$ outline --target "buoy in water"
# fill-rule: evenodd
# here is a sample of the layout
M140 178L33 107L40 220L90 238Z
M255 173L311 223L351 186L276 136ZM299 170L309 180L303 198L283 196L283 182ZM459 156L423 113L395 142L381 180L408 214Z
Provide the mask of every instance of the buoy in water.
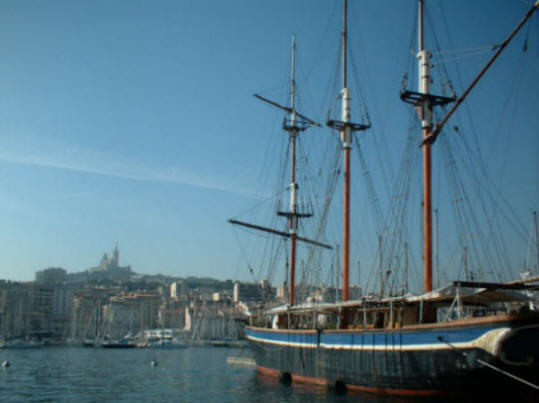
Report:
M6 360L2 362L2 367L5 368L9 367L10 366L10 362L7 360Z
M151 362L151 366L154 367L158 365L158 362L156 360L152 360Z

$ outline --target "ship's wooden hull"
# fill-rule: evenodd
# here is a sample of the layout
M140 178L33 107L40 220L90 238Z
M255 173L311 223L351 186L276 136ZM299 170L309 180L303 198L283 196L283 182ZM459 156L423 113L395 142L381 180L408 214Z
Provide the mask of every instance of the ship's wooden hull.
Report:
M527 317L507 316L493 320L485 318L434 325L422 325L399 329L309 330L287 330L250 327L246 328L246 335L254 352L259 372L268 375L278 376L285 380L313 383L379 393L406 395L427 395L475 390L487 387L492 390L496 379L507 378L479 361L485 362L515 374L537 384L539 369L539 324L537 316Z

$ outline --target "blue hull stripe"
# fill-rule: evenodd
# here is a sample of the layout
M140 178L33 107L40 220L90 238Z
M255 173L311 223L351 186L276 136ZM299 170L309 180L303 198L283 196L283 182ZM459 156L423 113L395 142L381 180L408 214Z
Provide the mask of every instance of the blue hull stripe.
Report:
M339 333L335 332L308 333L295 333L284 330L280 332L246 329L247 339L258 342L276 345L309 348L315 348L320 347L326 349L375 350L398 349L408 350L429 349L447 349L451 348L445 341L456 347L473 347L472 343L490 331L497 329L501 330L508 329L503 326L485 326L481 327L454 329L450 330L444 329L431 329L423 331L387 331L347 332ZM443 338L444 342L440 341L439 337Z

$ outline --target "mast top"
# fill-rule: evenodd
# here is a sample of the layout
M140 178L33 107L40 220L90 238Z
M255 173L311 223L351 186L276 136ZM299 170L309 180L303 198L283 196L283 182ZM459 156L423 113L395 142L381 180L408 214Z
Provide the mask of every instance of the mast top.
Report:
M341 140L343 148L347 149L351 148L352 142L352 133L355 131L362 131L370 128L370 124L360 124L351 122L351 102L350 93L347 84L347 0L343 0L343 21L341 34L342 48L342 63L343 67L342 74L342 79L343 87L341 92L342 108L341 120L327 120L326 125L340 132L341 136Z
M347 0L343 0L343 20L342 35L342 42L343 48L342 47L343 70L343 92L347 87Z
M290 95L290 106L285 106L261 96L262 95L254 94L254 97L262 101L287 112L289 116L285 117L283 121L283 129L293 135L297 134L298 132L303 131L312 126L321 127L321 125L313 120L300 113L296 109L295 103L296 92L295 69L296 39L294 34L292 35L291 50L292 59L291 68Z
M296 96L295 89L295 55L296 45L295 36L293 33L292 37L291 52L291 72L290 95L290 103L291 107L290 118L291 126L294 126L296 114L295 107L295 94Z

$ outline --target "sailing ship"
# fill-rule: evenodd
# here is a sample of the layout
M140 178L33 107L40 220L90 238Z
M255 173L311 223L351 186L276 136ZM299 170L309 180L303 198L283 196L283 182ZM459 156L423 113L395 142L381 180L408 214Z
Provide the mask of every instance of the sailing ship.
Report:
M536 392L539 379L539 313L534 310L526 291L533 288L530 280L502 283L471 281L455 281L443 288L433 289L433 262L431 180L431 149L443 126L480 78L520 28L539 7L537 1L516 28L498 48L486 67L468 89L458 98L431 94L430 54L423 46L423 0L418 0L418 41L419 87L417 91L402 90L401 99L415 107L418 112L423 135L423 168L424 293L420 295L387 296L383 291L376 298L367 296L359 300L351 299L349 283L350 271L350 152L354 132L369 129L370 123L353 123L347 77L347 1L343 0L342 55L342 120L328 120L327 125L339 133L344 156L344 189L342 303L297 303L295 292L296 242L304 242L324 248L332 246L299 234L298 220L311 216L298 210L295 145L298 134L317 123L298 112L295 106L295 79L293 66L289 106L283 106L262 96L256 97L287 112L283 127L289 134L291 159L290 202L288 211L277 213L288 220L288 231L280 231L234 219L228 220L233 224L268 232L288 239L290 247L288 305L265 309L260 316L251 318L251 325L246 327L246 337L253 351L259 373L280 378L284 382L305 382L352 390L408 396L426 396L470 390L492 390L508 377ZM445 117L435 123L433 109L445 105L453 105Z

